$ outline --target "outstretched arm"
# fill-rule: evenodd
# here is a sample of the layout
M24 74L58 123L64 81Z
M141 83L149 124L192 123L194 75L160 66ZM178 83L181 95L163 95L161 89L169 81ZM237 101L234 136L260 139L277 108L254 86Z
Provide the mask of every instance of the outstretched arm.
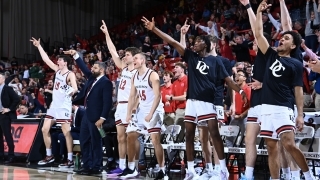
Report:
M121 69L123 69L125 65L126 64L122 62L117 52L116 48L113 43L108 32L107 26L106 25L103 19L102 22L102 26L100 28L105 35L106 39L106 42L111 55L113 60L114 61L116 66Z
M186 20L184 25L183 25L181 29L180 43L184 48L188 47L186 45L186 33L188 32L190 25L187 24L187 20Z
M267 51L269 47L269 45L267 39L264 37L263 32L262 12L267 9L267 8L272 5L267 5L266 0L263 0L260 4L257 11L256 23L255 30L255 34L259 49L260 49L263 54L265 54Z
M29 40L32 42L35 47L37 47L43 60L50 68L56 72L58 70L58 66L52 62L40 44L40 37L37 41L36 39L32 37L33 38Z
M252 30L255 26L256 21L256 17L254 13L250 4L249 0L240 0L241 3L246 7L249 18L250 24L252 28ZM256 36L255 37L255 32L253 29L253 34L255 38Z
M144 17L141 19L144 23L145 27L149 30L153 32L166 42L174 47L178 52L181 56L183 56L185 51L185 49L180 43L176 41L171 37L168 35L164 33L156 27L155 26L154 18L152 18L152 22L151 22L147 19Z
M285 2L285 0L279 0L280 2L281 19L281 23L282 25L283 31L291 31L292 29L292 22L287 8Z

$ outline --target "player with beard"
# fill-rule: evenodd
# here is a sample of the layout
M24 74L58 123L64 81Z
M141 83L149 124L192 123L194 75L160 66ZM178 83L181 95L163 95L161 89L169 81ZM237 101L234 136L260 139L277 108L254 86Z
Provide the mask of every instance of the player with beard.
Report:
M126 127L128 126L128 122L126 120L127 109L128 103L131 87L131 79L136 72L137 71L134 67L133 62L133 56L141 51L137 48L133 47L129 47L125 49L125 56L121 62L121 60L113 43L111 39L106 25L102 19L102 25L100 28L103 32L105 34L106 40L107 45L113 60L118 68L122 70L121 75L120 83L118 87L117 99L118 103L115 115L119 153L119 167L115 169L108 172L108 176L117 175L121 174L126 167L126 156L127 142ZM139 157L139 153L137 153L135 159L136 167L138 167ZM137 148L137 152L139 152L140 146L139 140L137 141L135 147ZM136 107L139 101L136 99L134 107Z
M268 160L271 177L274 179L279 179L279 165L273 161L277 159L278 151L278 141L277 137L279 137L281 144L292 157L304 173L305 179L315 179L311 174L305 159L301 151L295 146L294 135L295 127L300 131L303 129L304 122L303 119L303 92L302 88L303 84L302 79L303 64L299 61L289 55L294 54L297 48L301 43L301 38L296 32L290 31L284 32L280 40L279 45L275 51L271 48L263 34L262 16L262 12L271 6L264 1L258 6L255 34L259 48L265 56L266 62L267 60L265 74L263 80L261 103L261 130L260 135L265 138L268 149ZM297 104L297 117L294 125L294 104Z
M59 166L71 167L74 165L73 158L73 141L72 137L70 133L70 125L72 122L71 116L72 110L72 95L78 91L77 86L75 74L68 69L68 65L71 61L70 57L64 56L59 56L57 63L57 65L52 62L40 44L40 40L33 38L29 41L31 41L35 47L37 47L44 62L56 73L54 82L55 84L52 93L52 101L50 107L47 112L42 128L43 137L46 148L46 157L42 160L38 162L38 165L45 165L54 162L55 158L52 154L51 145L51 139L50 130L53 124L57 123L61 123L61 128L65 136L66 141L67 145L68 155L68 159L66 163ZM72 88L68 85L71 84Z
M147 29L152 31L157 35L176 49L180 55L184 56L183 60L188 64L188 78L189 80L187 94L187 103L185 117L186 141L186 149L188 165L188 171L185 178L186 180L199 178L194 169L194 143L195 129L197 124L202 121L207 121L211 137L213 141L213 144L216 149L219 159L221 168L220 172L214 174L212 178L217 179L217 178L225 180L229 178L229 173L227 169L224 154L224 149L218 126L218 122L216 120L216 114L215 107L213 103L215 98L216 86L217 84L223 78L230 87L241 94L245 102L247 100L244 92L234 82L229 76L224 67L220 59L209 55L211 44L209 38L206 36L197 36L194 47L195 52L184 48L181 44L154 26L154 17L151 22L144 17L142 20Z

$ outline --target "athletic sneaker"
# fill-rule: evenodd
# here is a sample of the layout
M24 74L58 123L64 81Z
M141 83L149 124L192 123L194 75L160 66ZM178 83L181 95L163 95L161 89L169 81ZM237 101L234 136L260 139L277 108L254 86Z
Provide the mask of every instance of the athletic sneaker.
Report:
M199 179L199 175L195 173L191 172L189 172L186 168L186 175L184 179L185 180L195 180Z
M300 180L301 178L300 177L296 177L292 176L291 179L292 180Z
M209 180L214 174L214 172L207 169L205 169L202 174L199 178L199 180Z
M135 177L139 175L138 171L137 171L135 167L134 170L132 170L128 168L126 168L123 172L123 173L118 175L119 177L124 178L130 178Z
M157 174L157 175L154 180L160 180L165 179L166 175L165 174L161 169Z
M38 165L45 165L49 163L53 163L55 160L54 156L46 156L44 159L38 162Z
M119 168L115 168L117 169L109 170L111 171L107 172L107 176L118 176L118 175L123 173L123 170Z
M74 166L74 161L70 161L68 158L67 162L64 163L59 165L60 168L73 168Z
M225 170L215 171L213 171L213 176L209 179L212 180L228 180L229 178L229 173L227 169L223 169Z
M281 174L280 176L280 180L291 180L291 178L287 177L287 174Z
M239 180L254 180L254 177L253 177L250 179L246 178L245 174L242 174L241 172L241 178L240 176Z

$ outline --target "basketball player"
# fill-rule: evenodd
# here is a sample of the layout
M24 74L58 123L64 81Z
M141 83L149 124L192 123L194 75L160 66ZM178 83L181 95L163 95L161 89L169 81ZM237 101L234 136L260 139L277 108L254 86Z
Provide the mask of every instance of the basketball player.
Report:
M277 156L278 150L277 146L278 140L273 136L277 136L280 138L280 142L285 149L293 158L303 172L306 180L315 179L311 174L305 159L302 153L295 145L294 137L295 123L297 128L300 132L303 128L304 123L303 118L303 92L302 87L303 83L302 78L303 65L299 60L291 57L291 54L294 54L297 48L301 43L301 38L296 32L290 31L284 32L280 40L279 45L275 51L271 48L263 34L262 11L266 10L269 6L265 1L262 1L258 8L257 13L255 32L257 42L262 53L264 54L267 61L266 68L263 81L261 103L261 130L260 135L265 138L268 149L268 160L271 177L273 179L279 179L279 166L274 161ZM294 113L293 115L294 104L296 104L298 114L294 125Z
M200 179L208 179L212 177L215 172L212 171L215 171L219 173L220 167L220 163L218 157L218 156L215 150L214 151L215 168L213 170L212 161L212 150L209 139L209 134L208 127L206 122L202 123L199 123L198 126L201 144L203 152L203 156L205 160L206 164L206 168L202 175L201 174ZM217 85L216 97L213 103L215 105L217 113L217 118L219 121L223 121L224 119L223 101L224 97L223 92L224 94L224 80L221 80L220 85ZM227 59L223 57L217 55L216 50L216 46L218 41L216 37L213 37L209 35L208 37L209 37L211 44L211 50L209 54L220 59L222 62L230 77L232 76L232 69L231 65L230 60ZM191 25L187 25L187 20L184 25L181 29L181 40L180 42L182 46L186 47L186 43L185 36L190 26Z
M226 166L223 143L219 133L218 124L216 120L216 109L213 103L215 98L215 93L217 82L223 79L227 82L228 86L241 94L245 103L247 99L244 92L235 83L229 76L224 67L220 59L209 55L211 44L209 38L206 36L197 36L194 47L195 52L184 48L180 43L176 41L168 35L164 33L154 26L154 17L150 23L144 16L142 20L147 29L152 31L165 41L171 45L178 51L180 55L184 56L184 60L188 65L188 79L189 79L187 95L188 96L185 117L186 139L186 149L188 165L188 171L185 178L186 180L199 178L194 169L194 143L195 129L197 124L202 121L207 121L211 137L219 158L221 168L220 172L214 174L213 179L220 179L227 180L229 176L229 173Z
M121 174L126 167L126 151L127 147L126 136L126 128L128 124L126 120L128 101L131 89L131 79L136 72L137 71L134 67L133 62L133 56L141 51L137 48L133 47L128 47L125 51L125 56L121 62L121 60L113 43L109 35L107 27L104 21L102 19L102 25L100 28L106 36L106 40L108 48L111 54L113 60L118 68L122 70L121 75L120 83L118 87L118 95L117 99L118 103L117 108L115 114L116 125L117 131L118 147L119 151L119 167L109 172L108 171L108 175L116 175ZM137 151L139 152L140 144L137 140L136 145ZM137 152L136 161L136 165L138 165L139 158L139 154ZM138 100L135 100L135 107L137 106Z
M43 165L54 162L54 156L52 155L51 144L51 139L50 130L51 126L55 123L61 123L61 128L65 136L67 147L68 155L68 159L66 163L59 165L65 167L70 167L74 166L73 157L73 141L72 137L70 133L70 125L72 121L71 117L72 109L72 95L78 91L77 87L76 78L74 73L68 70L68 65L71 61L70 57L64 56L59 56L57 63L57 65L52 62L40 44L40 39L36 40L34 37L30 41L37 47L43 60L51 69L55 71L55 77L53 90L52 95L52 102L47 112L43 125L42 130L44 141L46 148L46 157L42 160L38 162L38 165ZM71 89L69 84L71 84Z
M146 128L151 137L153 146L154 146L156 158L161 170L159 172L156 179L160 179L164 178L165 174L164 159L164 152L162 146L160 142L160 136L161 126L163 122L164 109L161 100L160 84L159 75L151 69L147 68L146 63L146 57L143 53L139 53L134 56L134 67L137 71L132 79L131 86L132 84L128 105L127 118L127 122L131 122L130 123L127 128L127 140L128 168L121 174L121 178L129 178L134 177L138 175L135 165L134 158L136 149L132 148L135 142L144 128ZM139 95L139 107L136 114L136 119L132 119L132 114L130 113L134 107L135 99Z

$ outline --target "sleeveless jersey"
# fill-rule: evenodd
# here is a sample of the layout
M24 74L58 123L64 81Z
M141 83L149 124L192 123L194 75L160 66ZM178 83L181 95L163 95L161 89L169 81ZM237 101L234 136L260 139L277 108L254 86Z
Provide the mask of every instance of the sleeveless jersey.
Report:
M131 87L131 78L133 77L137 70L135 69L131 71L128 70L128 68L124 68L121 73L121 77L120 82L118 88L118 96L117 98L118 102L123 101L128 101L130 95Z
M69 109L72 105L71 95L70 97L66 92L70 87L67 82L67 77L70 72L70 71L67 72L63 74L60 74L61 71L60 70L56 72L55 77L53 90L52 95L52 102L50 108L67 108Z
M140 102L139 105L140 109L142 109L147 111L151 109L155 97L152 86L150 80L149 82L150 74L154 71L148 68L146 72L142 75L139 75L137 71L134 77L134 85L137 91L139 98ZM161 100L160 98L159 106L158 104L157 110L159 110L163 111L163 105Z

